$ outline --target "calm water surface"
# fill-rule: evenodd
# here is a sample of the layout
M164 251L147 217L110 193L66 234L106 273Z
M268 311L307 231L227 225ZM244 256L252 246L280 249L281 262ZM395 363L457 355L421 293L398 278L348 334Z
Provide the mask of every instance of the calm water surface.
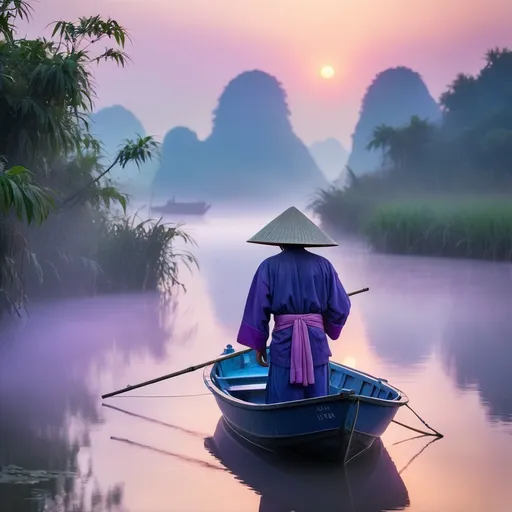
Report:
M366 458L344 472L339 468L291 464L254 452L225 433L215 401L205 392L200 371L132 392L127 396L101 401L100 394L216 357L235 338L251 276L259 262L275 250L243 243L268 219L211 217L189 226L199 244L200 273L185 277L189 292L166 305L150 294L58 301L30 305L30 316L0 336L0 512L92 510L119 510L135 512L358 511L407 510L411 512L504 512L512 510L512 380L512 267L508 265L375 255L352 243L318 251L332 259L348 291L370 286L370 292L353 298L353 311L341 339L332 343L333 359L387 379L409 395L413 409L446 437L429 445L430 438L411 439L415 434L393 424ZM406 408L396 418L404 423L422 427Z

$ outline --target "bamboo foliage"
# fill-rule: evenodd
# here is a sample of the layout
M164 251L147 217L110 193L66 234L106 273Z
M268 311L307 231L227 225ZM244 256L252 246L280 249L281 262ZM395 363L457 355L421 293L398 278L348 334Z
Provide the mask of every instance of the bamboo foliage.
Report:
M98 16L81 17L75 22L59 21L54 24L49 38L24 39L17 36L16 21L30 19L33 7L25 0L0 0L0 215L0 295L3 299L0 308L7 303L16 308L26 299L25 276L28 266L39 282L49 272L61 281L61 271L78 265L80 272L87 270L95 281L101 273L111 290L133 286L166 288L166 283L179 286L178 271L179 262L188 265L196 262L190 254L176 252L173 240L183 238L185 243L192 242L179 227L164 226L159 222L133 223L131 219L113 219L108 210L119 205L125 214L129 197L117 189L108 176L114 166L124 167L134 161L138 167L159 155L159 145L150 135L124 141L111 163L104 165L102 146L89 131L89 117L94 107L95 94L93 70L96 65L108 60L124 67L129 60L124 48L130 39L124 27L115 20ZM142 246L133 251L134 258L143 253L149 258L143 279L133 279L131 285L125 285L125 276L119 273L109 257L122 254L115 244L122 246L131 237L132 242ZM81 246L82 253L77 253L68 238L76 238L76 229L85 229L93 238ZM108 271L99 267L99 257Z
M51 192L40 187L32 181L30 171L21 166L16 166L0 174L0 212L3 216L7 216L13 211L19 221L26 221L28 225L35 221L40 224L49 216L55 205Z

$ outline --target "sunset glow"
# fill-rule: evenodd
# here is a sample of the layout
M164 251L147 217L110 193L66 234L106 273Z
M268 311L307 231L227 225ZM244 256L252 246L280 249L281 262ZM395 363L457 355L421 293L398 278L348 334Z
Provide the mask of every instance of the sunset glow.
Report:
M480 68L485 51L491 47L512 45L508 23L512 12L512 5L502 0L477 0L470 5L460 0L433 0L421 3L412 10L406 0L392 0L382 3L365 0L358 2L284 0L268 3L264 10L257 0L207 2L196 0L167 2L161 0L89 0L86 12L114 17L129 29L133 43L126 49L133 61L122 71L113 66L104 66L95 71L98 87L97 108L121 103L136 114L148 131L162 138L171 127L183 125L195 130L200 138L207 137L211 130L211 114L224 87L238 74L251 69L261 69L275 76L286 89L295 131L306 143L332 136L339 137L348 147L358 118L362 96L376 74L387 68L401 65L410 67L420 73L433 97L437 99L459 72L474 73ZM61 0L46 0L35 4L36 14L29 28L31 35L48 34L47 24L57 19L74 19L84 15L83 4ZM326 77L321 69L332 66L334 73ZM341 80L344 87L328 87Z

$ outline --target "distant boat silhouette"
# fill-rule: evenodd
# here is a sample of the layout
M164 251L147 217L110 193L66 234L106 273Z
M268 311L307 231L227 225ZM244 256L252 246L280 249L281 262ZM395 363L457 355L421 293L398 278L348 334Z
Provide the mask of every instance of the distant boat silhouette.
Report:
M155 211L165 213L185 214L192 215L204 215L212 206L203 202L176 202L174 197L173 199L167 201L165 205L160 206L156 206L152 208Z

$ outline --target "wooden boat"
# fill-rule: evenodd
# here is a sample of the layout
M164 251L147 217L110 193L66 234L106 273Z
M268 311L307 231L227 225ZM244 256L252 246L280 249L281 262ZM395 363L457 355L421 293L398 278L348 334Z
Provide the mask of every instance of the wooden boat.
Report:
M395 416L399 408L408 403L408 396L384 380L334 362L330 362L330 395L322 397L274 404L266 404L266 384L268 377L268 369L257 364L254 350L250 351L205 367L203 376L205 384L214 396L226 422L234 432L251 443L271 451L280 451L347 462L371 446L385 431ZM229 344L223 354L233 354L234 350Z
M205 438L204 443L206 450L214 457L240 482L253 490L261 496L259 512L282 510L299 512L312 511L351 511L380 512L384 510L404 510L410 503L407 489L393 461L380 439L376 440L368 451L348 466L319 463L281 456L258 448L245 441L233 432L224 419L220 418L213 436Z
M172 200L168 200L166 204L162 206L158 206L152 207L152 210L163 213L174 214L201 215L204 215L212 206L203 202L176 202L174 198Z

